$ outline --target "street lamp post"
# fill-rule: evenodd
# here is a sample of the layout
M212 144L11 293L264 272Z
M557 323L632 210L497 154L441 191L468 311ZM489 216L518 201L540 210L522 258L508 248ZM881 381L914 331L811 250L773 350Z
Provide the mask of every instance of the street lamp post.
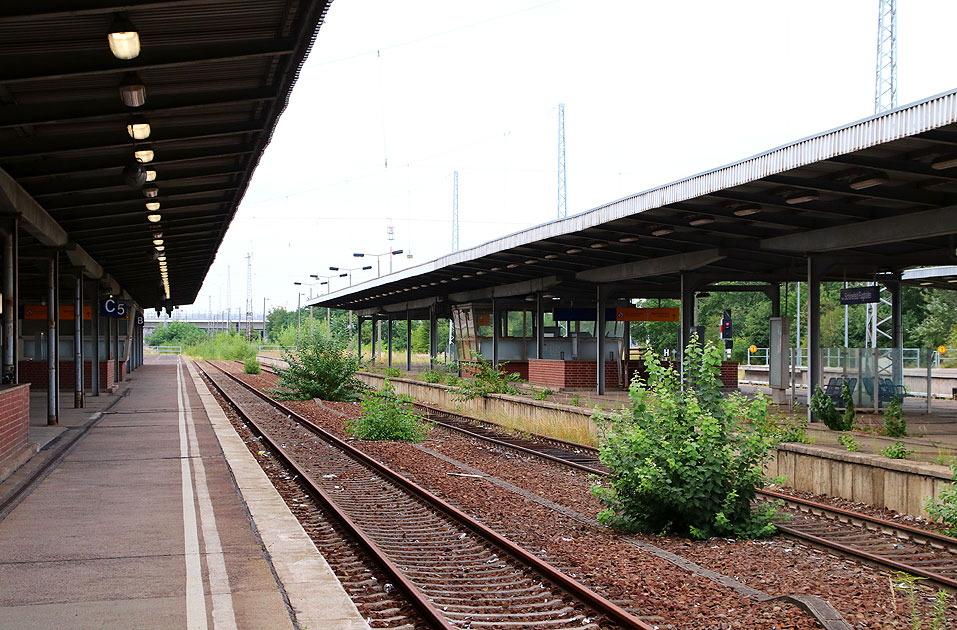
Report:
M316 274L311 274L310 277L319 280L317 279L326 278L320 285L326 285L326 294L330 293L331 285L331 280L333 276L324 276ZM331 308L327 306L327 340L331 340Z
M353 268L342 268L330 266L328 270L335 271L342 271L347 272L339 274L339 277L344 277L348 276L349 280L349 285L351 288L352 280L352 272L356 270L369 270L373 268L370 264L366 266L359 267Z
M403 250L393 250L380 254L354 253L353 256L360 258L367 256L373 256L377 258L377 277L381 276L381 272L380 261L381 257L388 255L390 259L389 273L392 273L392 255L402 254Z

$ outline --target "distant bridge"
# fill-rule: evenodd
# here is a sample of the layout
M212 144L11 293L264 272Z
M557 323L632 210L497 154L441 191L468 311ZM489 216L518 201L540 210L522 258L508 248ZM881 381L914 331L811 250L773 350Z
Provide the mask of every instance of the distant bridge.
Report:
M189 322L209 334L218 334L230 330L237 332L244 332L246 327L246 320L232 320L201 318L191 318L147 317L144 322L144 335L152 334L157 329L165 326L172 322ZM254 335L259 338L263 338L264 322L261 318L252 322Z

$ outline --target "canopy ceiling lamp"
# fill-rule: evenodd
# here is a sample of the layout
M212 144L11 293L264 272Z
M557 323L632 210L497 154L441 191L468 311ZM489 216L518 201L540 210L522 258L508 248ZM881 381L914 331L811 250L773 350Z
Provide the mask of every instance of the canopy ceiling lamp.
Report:
M123 179L126 184L132 187L138 187L143 185L148 179L148 171L140 164L134 162L125 167L123 171Z
M671 228L666 226L660 226L653 229L651 233L654 236L658 237L667 235L672 233L675 231Z
M572 248L567 250L566 249L566 254L576 254L581 252L582 250L578 248Z
M738 217L748 216L759 213L761 210L761 206L752 204L741 206L733 210L733 214Z
M122 102L129 107L139 107L145 104L145 96L146 90L145 85L138 74L131 72L124 75L119 85L119 91Z
M146 182L151 182L155 180L157 176L157 171L153 170L146 170Z
M143 116L134 116L129 124L127 124L127 130L129 135L135 140L143 140L149 137L151 132L151 127L148 121Z
M800 192L794 193L786 197L785 202L790 205L799 204L817 200L819 197L818 193L810 190L805 192Z
M156 251L161 252L165 251L165 246L163 245L158 245L156 246L155 247Z
M158 186L150 184L143 187L142 191L145 196L149 198L154 198L158 196L159 191Z
M164 240L161 238L157 238L153 239L153 244L156 245L162 245L164 244Z
M957 156L948 156L936 160L931 163L931 168L935 170L943 170L951 168L957 166Z
M161 215L157 213L155 214L151 214L147 215L147 218L149 222L155 223L159 222L161 219Z
M559 257L558 256L557 254L547 254L543 258L551 260Z
M851 180L849 183L850 188L854 190L860 190L876 186L887 183L888 179L887 175L883 173L873 173L856 178Z
M590 248L597 249L603 248L607 247L607 243L603 242L594 242L589 245Z
M150 144L143 144L138 148L134 147L134 156L137 161L141 163L147 163L152 161L155 156L154 152Z
M636 236L627 236L619 238L619 242L626 243L635 242L639 240L640 239Z
M127 19L120 15L116 15L109 29L108 40L109 47L113 55L118 59L127 60L137 57L140 53L140 42L138 33L134 25Z
M146 205L146 209L150 211L154 211L159 210L161 206L160 202L146 202L145 207Z

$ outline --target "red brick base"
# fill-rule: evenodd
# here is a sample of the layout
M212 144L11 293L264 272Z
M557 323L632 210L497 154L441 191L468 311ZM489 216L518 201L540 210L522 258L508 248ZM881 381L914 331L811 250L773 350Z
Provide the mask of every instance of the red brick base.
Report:
M596 362L549 360L530 359L528 363L528 380L531 384L553 388L594 388L597 383L597 367ZM605 387L618 387L618 373L617 362L605 362Z
M0 389L0 462L16 454L27 445L29 426L29 383L12 386L5 386Z
M500 365L500 370L507 373L517 373L522 380L528 380L528 375L529 365L527 361L511 361L505 362L503 361ZM475 373L475 368L467 364L463 364L462 369L462 373L464 377L473 377Z
M721 366L721 370L719 378L722 382L722 387L736 389L738 388L738 372L739 362L724 361Z
M21 383L30 383L36 388L48 388L48 365L46 361L19 361L19 376ZM59 372L60 389L72 389L74 385L74 361L60 361ZM114 385L114 360L100 361L100 385L101 391L106 391ZM87 360L84 364L84 385L89 389L91 382L91 362ZM120 366L120 381L125 378L125 361Z

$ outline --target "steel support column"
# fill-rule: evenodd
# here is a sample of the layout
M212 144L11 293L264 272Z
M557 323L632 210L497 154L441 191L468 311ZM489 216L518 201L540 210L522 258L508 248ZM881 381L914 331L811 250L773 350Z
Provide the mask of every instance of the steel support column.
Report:
M119 344L119 334L120 320L117 318L109 318L113 326L113 337L112 341L113 347L112 351L114 375L114 383L120 383L120 367Z
M387 342L387 362L389 367L392 367L393 361L393 319L390 317L387 321L387 333L388 337Z
M20 335L21 327L19 316L19 290L20 286L19 269L19 217L14 219L12 232L14 237L12 257L14 266L13 273L13 302L12 315L14 324L13 331L13 384L19 384L19 356L17 352L17 347Z
M430 319L429 324L429 361L430 369L434 369L434 363L437 356L437 336L438 332L437 327L437 315L435 306L434 305L430 307L429 315Z
M599 284L596 289L596 320L594 334L596 345L596 372L597 376L596 391L598 395L605 395L605 372L604 343L607 324L605 309L605 299L607 291L603 285Z
M15 323L18 317L14 304L15 244L17 229L17 221L13 219L10 223L10 231L6 236L4 243L3 306L3 383L12 383L15 379L16 348Z
M542 308L542 297L541 292L536 292L536 318L535 323L536 345L536 358L540 360L544 358L544 314Z
M356 316L357 325L356 323L357 339L357 356L360 362L362 357L361 339L362 327L362 316Z
M91 295L91 336L92 342L91 353L91 396L100 396L100 327L99 304L98 282L95 281Z
M84 375L83 352L83 330L82 326L83 304L82 299L83 293L82 289L83 281L82 269L75 269L74 296L74 408L84 408Z
M412 351L411 336L412 332L411 329L412 319L411 321L410 311L406 308L406 370L411 372L412 366Z
M691 331L695 323L694 321L695 299L694 292L695 286L693 280L688 273L681 273L680 278L680 289L681 293L680 300L680 325L678 339L678 350L679 356L675 358L679 366L682 382L684 377L684 360L685 348L690 342Z
M771 317L780 317L781 309L781 289L780 284L774 284L769 286L765 292L771 303Z
M498 349L500 335L501 315L497 301L493 297L491 301L492 305L492 363L494 367L498 368L499 356L499 347Z
M807 371L808 377L808 403L815 387L821 385L823 364L822 360L821 343L820 317L821 305L820 290L821 278L828 265L818 258L814 257L808 257L808 316L807 337L809 352ZM808 421L815 421L808 404Z
M903 347L904 343L903 336L902 306L903 302L902 296L901 273L895 273L892 280L885 282L891 294L892 322L892 345L894 349L892 355L892 376L895 386L903 384Z
M48 337L47 351L48 357L48 414L47 425L58 425L57 384L57 359L56 355L57 335L56 328L57 324L58 306L57 302L56 261L52 256L49 262L47 307L48 327L47 333Z
M375 365L376 361L377 349L377 331L378 319L376 315L371 316L371 322L372 326L371 331L371 365Z

